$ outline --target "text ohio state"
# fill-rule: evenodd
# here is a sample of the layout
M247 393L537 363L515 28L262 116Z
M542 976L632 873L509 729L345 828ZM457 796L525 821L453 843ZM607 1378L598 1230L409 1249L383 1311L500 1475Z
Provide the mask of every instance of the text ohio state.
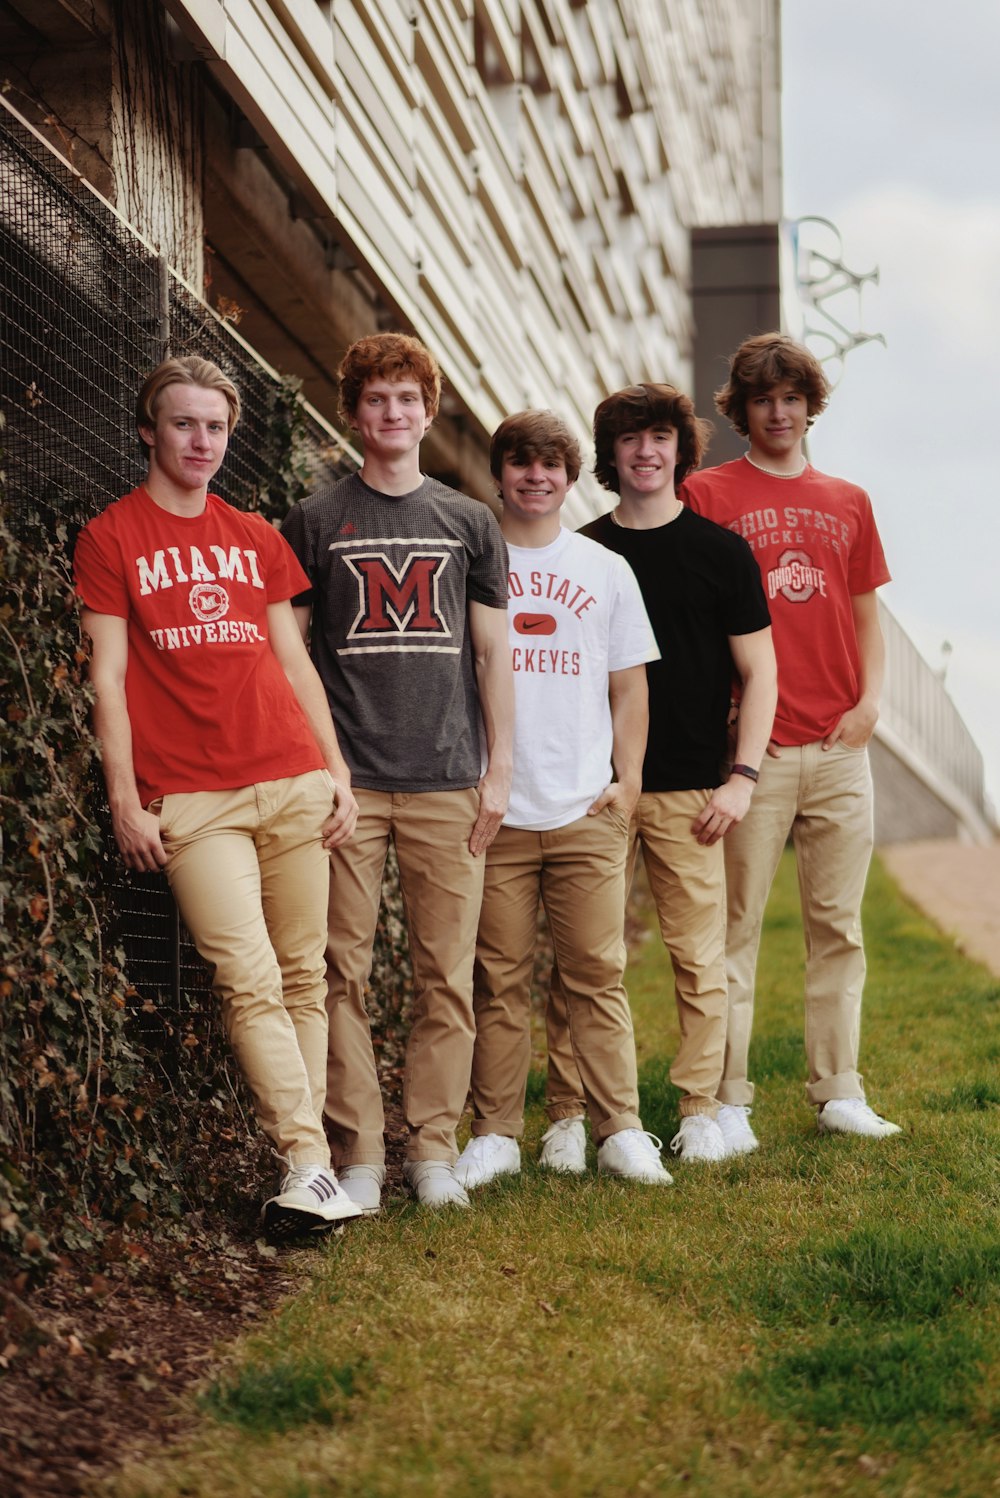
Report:
M785 506L780 510L771 506L745 512L727 524L727 528L744 538L753 549L771 546L800 546L808 544L819 544L839 554L842 547L849 547L851 533L849 525L836 515L806 507Z

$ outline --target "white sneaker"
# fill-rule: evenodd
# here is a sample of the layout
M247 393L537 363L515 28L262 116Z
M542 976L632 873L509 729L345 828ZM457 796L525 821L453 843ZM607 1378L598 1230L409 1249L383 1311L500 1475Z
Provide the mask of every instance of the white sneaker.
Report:
M626 1129L610 1135L597 1149L598 1172L633 1181L664 1185L672 1184L672 1178L662 1163L659 1152L663 1144L658 1138L639 1129Z
M819 1111L817 1121L819 1133L841 1133L882 1139L902 1132L900 1126L890 1122L875 1113L863 1099L850 1098L829 1100Z
M515 1139L497 1134L487 1134L471 1138L459 1158L454 1170L455 1177L461 1186L470 1189L483 1185L502 1175L514 1175L520 1172L521 1164L520 1149Z
M282 1179L278 1194L265 1202L260 1217L269 1236L281 1240L307 1233L323 1231L335 1224L362 1215L362 1207L353 1202L330 1169L314 1165L290 1168Z
M759 1142L748 1121L751 1110L748 1105L731 1105L721 1104L716 1119L717 1125L723 1137L727 1156L753 1152L759 1148Z
M366 1214L374 1214L379 1212L381 1205L381 1190L385 1180L385 1167L367 1164L358 1164L344 1167L340 1170L338 1179L346 1194Z
M583 1118L578 1115L554 1121L542 1137L542 1146L538 1161L539 1167L561 1173L582 1174L586 1172L586 1135Z
M470 1207L468 1195L456 1177L454 1168L445 1161L422 1160L405 1162L403 1169L403 1175L421 1206L436 1208L449 1206Z
M670 1142L670 1149L684 1161L718 1162L724 1159L728 1153L725 1139L717 1122L706 1113L682 1117L678 1132Z

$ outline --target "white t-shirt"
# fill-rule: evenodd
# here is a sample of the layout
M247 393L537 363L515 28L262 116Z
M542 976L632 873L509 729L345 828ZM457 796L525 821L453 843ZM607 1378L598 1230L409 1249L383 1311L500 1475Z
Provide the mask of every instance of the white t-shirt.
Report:
M565 826L581 817L613 778L611 759L613 734L609 698L609 674L660 658L635 575L622 557L587 538L563 528L550 545L534 549L509 545L509 635L514 665L515 713L512 791L504 825L540 831Z

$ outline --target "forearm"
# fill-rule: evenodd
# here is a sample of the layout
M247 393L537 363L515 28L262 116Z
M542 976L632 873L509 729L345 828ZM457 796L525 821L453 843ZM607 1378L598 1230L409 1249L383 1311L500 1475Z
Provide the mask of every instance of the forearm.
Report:
M286 674L297 700L305 715L331 777L340 784L350 787L351 779L350 771L340 748L325 689L319 676L307 656L292 669L286 668Z
M638 675L627 683L616 685L613 677L610 691L613 735L612 746L612 763L618 783L638 797L642 782L642 773L649 728L648 693L645 667L634 668Z
M124 689L118 684L92 678L96 696L92 717L94 732L99 744L102 768L110 808L114 818L126 817L142 811L134 767L131 726Z
M772 730L777 702L777 681L775 672L751 670L743 681L737 728L737 736L734 762L758 769L764 757Z
M513 756L514 691L512 663L505 640L502 649L494 648L476 656L476 677L487 752L487 772L506 777L509 786Z
M859 704L865 703L877 713L884 685L885 669L885 643L876 605L873 609L865 611L860 617L856 616L856 627L859 656Z

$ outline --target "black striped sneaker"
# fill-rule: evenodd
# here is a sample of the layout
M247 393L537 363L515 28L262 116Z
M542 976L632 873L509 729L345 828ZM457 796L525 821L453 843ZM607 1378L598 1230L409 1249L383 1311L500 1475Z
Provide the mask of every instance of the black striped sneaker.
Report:
M330 1169L316 1165L290 1168L281 1181L279 1193L264 1204L261 1215L266 1232L270 1238L280 1241L306 1234L323 1231L338 1223L362 1215L362 1208L350 1199Z

